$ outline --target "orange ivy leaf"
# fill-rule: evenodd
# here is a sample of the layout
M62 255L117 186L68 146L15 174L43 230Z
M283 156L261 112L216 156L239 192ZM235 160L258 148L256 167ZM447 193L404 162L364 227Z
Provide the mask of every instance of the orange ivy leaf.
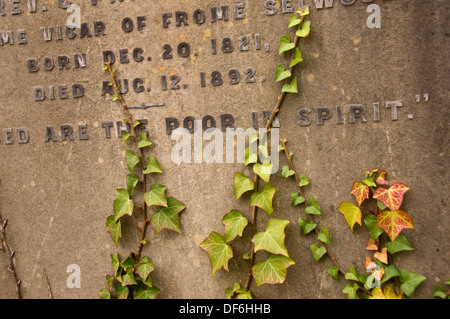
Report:
M347 223L353 232L353 226L357 223L362 226L361 221L362 214L360 208L358 207L354 204L350 202L342 202L338 208L339 212L340 212L344 215L347 222Z
M382 185L389 185L389 183L386 179L387 172L385 171L381 171L379 174L379 175L376 180L376 183Z
M374 251L378 251L378 245L376 241L372 238L370 238L366 246L366 250Z
M378 169L374 168L376 169L372 169L371 171L366 171L364 172L368 175L372 175L377 172L378 172Z
M401 211L382 211L377 217L377 221L376 226L383 229L388 235L393 242L404 228L410 229L414 229L414 224L412 220L405 212Z
M360 182L355 182L353 185L351 193L355 198L359 205L361 205L363 201L369 198L369 187Z
M387 248L382 248L381 252L376 252L374 255L374 257L380 261L385 264L388 264L388 259Z
M367 270L371 270L376 268L376 264L370 257L366 257L365 262L365 269Z
M374 191L373 198L380 200L383 204L393 211L398 210L401 206L403 199L404 194L411 188L401 183L395 183L388 189L383 187L379 187Z

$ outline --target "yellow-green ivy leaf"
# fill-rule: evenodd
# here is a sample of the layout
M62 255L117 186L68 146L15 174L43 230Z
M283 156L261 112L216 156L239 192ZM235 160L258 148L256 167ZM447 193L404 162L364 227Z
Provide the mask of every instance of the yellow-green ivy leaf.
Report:
M281 65L278 65L276 69L276 75L275 73L276 82L279 82L287 78L291 77L291 75L292 75L290 71L285 69L285 67Z
M289 23L288 27L290 28L296 26L300 24L301 20L299 19L297 14L291 14L289 19Z
M167 201L167 199L165 195L166 187L162 185L157 184L153 184L149 192L145 193L144 198L148 206L161 206L166 207L168 206Z
M127 189L131 197L132 193L133 195L134 190L137 185L139 181L138 177L134 174L129 174L126 179Z
M245 193L254 189L254 183L253 181L243 174L239 172L238 171L235 175L234 189L234 193L237 200L238 199Z
M283 178L287 178L286 179L291 176L295 175L295 171L291 170L290 170L289 166L285 165L286 166L283 166L282 170L282 174Z
M268 184L265 184L262 189L261 193L256 193L252 195L250 203L251 206L256 206L261 208L269 214L269 215L273 213L272 201L275 194L275 188Z
M134 167L140 162L140 158L134 153L131 151L126 151L126 160L127 166L130 172L133 173Z
M167 207L164 207L153 215L150 220L150 221L157 235L161 230L166 229L172 230L181 233L180 223L179 218L179 213L185 209L185 205L180 202L172 197L167 197Z
M147 300L154 299L160 294L160 290L156 287L153 286L153 287L148 288L144 286L143 287L141 286L140 288L134 291L133 292L134 299L143 299Z
M270 178L272 173L273 164L271 162L267 162L263 164L258 163L253 166L253 170L255 174L256 174L263 179L266 183L270 182Z
M156 160L155 157L149 157L147 160L148 163L146 168L143 172L143 174L162 173L164 173L163 172Z
M229 260L233 257L233 252L230 246L228 246L222 236L216 232L212 232L209 237L204 240L199 246L208 253L212 269L213 277L217 270L221 269L223 267L227 271L229 271L228 264Z
M257 264L252 267L253 276L255 280L258 287L264 284L280 284L284 282L286 278L288 268L296 263L291 258L284 256L280 255L276 255L270 254L267 260Z
M317 227L317 224L311 221L312 222L308 222L305 218L301 217L298 220L298 221L302 235L307 235Z
M331 243L331 241L329 233L328 227L323 227L318 235L318 239L324 243L330 245Z
M319 204L315 199L316 198L311 197L308 201L310 206L309 206L305 209L305 213L307 214L314 215L322 215L323 213L323 212Z
M292 50L295 46L295 44L290 42L292 41L290 39L288 36L283 36L280 38L279 47L279 54L281 54L284 52L286 52Z
M273 254L281 255L289 257L289 255L284 243L285 235L284 229L290 222L286 220L274 219L270 219L266 227L266 231L255 234L255 236L251 239L255 246L255 252L261 250L265 250Z
M117 245L118 239L122 237L121 228L121 222L119 219L116 223L115 218L115 217L116 216L112 215L107 218L106 227L106 231L110 232L116 247L117 247Z
M128 215L132 216L134 207L134 204L127 190L123 189L118 189L116 190L115 191L116 195L116 199L115 199L113 204L114 212L115 219L114 220L116 223L123 215Z
M147 133L142 133L139 137L138 147L140 148L144 148L152 145L152 143L148 138L146 134Z
M305 198L299 195L298 192L292 192L291 195L291 206L295 207L305 202Z
M352 231L355 224L357 223L362 226L361 221L362 214L360 208L350 202L342 202L338 208L339 212L341 212L344 216L347 223Z
M310 21L305 21L302 25L300 29L296 32L296 35L300 37L308 37L310 33Z
M319 261L326 253L326 248L322 246L319 247L318 245L314 244L313 243L310 247L310 249L312 253L313 257L316 260L314 261Z
M282 92L291 93L298 93L297 78L298 77L294 77L296 76L292 77L290 84L285 84L282 89Z
M300 179L299 186L302 187L309 185L310 181L308 180L304 174L303 173L300 177Z
M295 48L294 55L295 57L290 64L290 66L291 68L299 63L301 63L303 60L302 55L299 49L297 48Z
M135 267L135 273L139 275L142 279L144 281L146 281L151 272L155 269L153 264L152 264L148 258L149 257L144 256Z
M222 222L225 226L225 233L224 238L225 242L231 241L238 236L242 236L243 232L245 228L248 224L248 219L244 217L240 211L236 210L232 210L223 217Z

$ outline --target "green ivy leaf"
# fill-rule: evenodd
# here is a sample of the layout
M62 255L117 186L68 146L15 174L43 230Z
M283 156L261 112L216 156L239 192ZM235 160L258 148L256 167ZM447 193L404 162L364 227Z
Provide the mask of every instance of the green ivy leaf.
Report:
M300 37L308 37L310 33L310 21L305 21L302 25L300 29L298 31L297 29L296 35Z
M125 131L123 131L122 136L122 142L124 143L132 136L129 132Z
M309 205L305 210L306 215L307 214L314 215L322 215L323 213L323 212L319 204L315 199L316 198L311 197L308 202L309 202L310 207Z
M364 218L364 223L366 224L370 237L375 240L384 232L384 230L376 226L376 216L372 214L370 214Z
M157 184L153 184L155 185L152 185L150 191L144 194L144 199L148 206L161 206L166 207L168 206L167 201L167 199L165 195L166 187L162 185Z
M116 195L116 199L115 199L113 204L114 212L115 219L114 220L116 223L123 215L128 215L132 216L133 211L134 207L134 204L127 190L123 189L119 189L115 190Z
M134 167L140 162L140 158L134 153L131 151L126 151L126 158L127 166L130 172L133 173Z
M281 54L284 52L286 52L292 50L295 46L295 44L290 42L292 41L290 39L288 36L283 36L280 38L279 47L279 54Z
M137 283L134 277L134 275L133 268L128 268L126 269L126 273L122 278L122 285L124 286L128 286L137 285Z
M258 154L253 151L250 147L248 147L245 149L244 158L244 162L246 166L250 164L256 163L258 159Z
M401 234L392 242L388 242L386 243L386 247L389 253L392 255L398 252L403 251L414 250L412 246L403 234Z
M273 213L272 201L275 194L275 188L268 184L265 184L262 188L262 189L261 193L254 193L251 198L250 205L253 206L257 206L261 208L269 214L269 215Z
M107 289L103 289L99 291L99 294L101 298L102 299L106 300L107 299L111 299L111 295L109 290Z
M322 246L319 247L318 245L314 244L313 243L310 247L310 249L312 253L313 257L316 260L314 261L319 261L326 253L326 248Z
M134 128L138 126L139 124L140 126L140 122L138 120L134 120L133 127Z
M148 300L150 299L154 299L160 294L160 290L156 287L152 286L154 287L146 288L148 287L145 288L141 287L141 288L133 292L134 299L144 299Z
M288 27L290 28L298 25L299 23L300 25L301 20L299 19L297 14L291 14L289 20L289 25Z
M295 57L290 64L290 68L294 67L294 66L303 61L302 55L299 49L297 48L296 47L294 53Z
M245 288L241 288L240 284L239 282L235 282L233 288L226 288L225 291L227 295L227 299L231 299L235 293L238 294L234 297L237 299L252 299L251 292Z
M154 266L146 256L142 258L136 266L135 269L135 273L139 275L142 279L144 281L146 281L151 272L155 270Z
M228 262L233 256L233 252L230 246L228 246L222 236L216 232L212 232L208 238L200 244L200 247L208 253L212 269L212 276L214 276L215 272L223 267L227 271L229 271L228 266Z
M398 277L400 274L399 272L394 265L390 265L384 268L385 272L381 280L380 284L383 284L389 280L394 277Z
M270 254L267 260L257 264L252 267L253 276L255 280L258 287L264 284L280 284L284 282L286 278L287 272L287 268L295 264L295 263L291 258L284 256L280 255L276 255Z
M433 297L438 298L444 299L448 296L447 295L444 289L441 285L436 285L434 286Z
M291 93L298 93L297 77L293 76L295 77L292 77L290 84L285 84L282 89L282 92Z
M128 287L124 286L121 285L123 284L117 283L115 287L116 292L119 299L127 299L129 294L129 290Z
M118 94L113 94L112 97L112 101L115 101L119 99L117 95Z
M148 163L146 168L143 172L143 174L162 173L163 173L162 169L161 169L156 160L155 157L149 157L147 160Z
M152 143L148 138L146 133L141 133L139 137L138 148L144 148L152 145Z
M351 286L347 284L344 288L342 292L346 294L347 294L349 299L359 299L359 297L357 295L357 291L359 288L357 284L355 283Z
M161 230L166 229L172 230L181 233L179 217L179 213L185 209L185 205L180 202L172 197L167 197L167 207L164 207L153 215L150 220L150 221L157 235Z
M116 278L117 277L119 273L120 268L121 268L118 254L116 253L110 255L111 259L111 261L112 267L115 273Z
M317 224L311 221L312 222L308 222L305 218L301 217L298 220L298 222L300 226L300 230L303 235L307 235L317 227Z
M289 255L284 243L285 235L284 231L285 227L290 223L286 220L274 219L270 219L266 227L266 231L258 233L251 239L255 246L254 250L256 252L260 250L265 250L273 254L277 254L282 255L289 257Z
M246 192L250 191L254 189L254 182L246 176L243 174L239 172L235 173L234 191L236 199L238 199Z
M352 266L350 266L348 271L345 275L345 279L350 280L357 281L355 282L360 282L360 279L354 267Z
M339 270L340 269L336 266L330 266L327 270L328 274L330 274L330 275L334 280L338 280Z
M301 196L296 192L292 192L294 193L291 193L291 206L295 207L305 202L305 198Z
M121 224L120 220L116 222L115 220L115 216L114 215L107 217L106 227L106 231L111 232L111 235L116 247L117 247L117 245L118 239L122 237L121 228Z
M225 226L225 233L224 238L226 243L234 239L238 236L242 236L243 232L245 228L248 224L248 219L244 217L240 211L236 210L232 210L223 217L222 222Z
M131 174L127 175L126 181L128 193L130 194L130 196L133 194L134 190L137 185L139 181L138 177L134 174Z
M399 280L403 283L400 287L403 291L408 297L412 295L414 291L420 283L427 279L423 276L419 274L413 273L403 269L404 270L400 270Z
M303 173L300 177L300 181L299 186L302 187L307 186L310 182Z
M285 67L281 65L278 65L276 69L275 78L276 78L276 82L279 82L287 78L291 77L291 75L292 75L290 71L285 69Z
M290 170L289 166L285 165L284 167L283 165L282 172L282 176L287 179L289 177L295 175L295 171Z
M255 174L256 174L263 179L266 183L270 182L270 178L272 173L273 164L271 162L267 162L263 164L258 163L253 166L253 170Z
M331 241L329 233L328 227L323 227L318 235L318 239L324 243L330 245L331 243Z

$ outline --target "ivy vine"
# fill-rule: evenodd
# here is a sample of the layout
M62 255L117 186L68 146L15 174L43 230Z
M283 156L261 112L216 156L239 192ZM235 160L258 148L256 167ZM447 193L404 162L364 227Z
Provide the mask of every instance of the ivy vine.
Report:
M134 120L116 82L116 71L108 61L103 68L109 73L111 80L110 84L114 90L113 101L120 101L125 118L124 122L130 127L130 132L124 130L122 138L123 143L135 144L135 151L126 150L126 163L129 173L126 177L126 188L115 190L116 198L113 203L113 210L114 214L108 217L106 223L106 230L110 232L115 245L118 246L118 241L122 236L122 222L130 222L140 231L140 238L136 252L132 252L122 260L117 253L111 255L111 259L114 276L108 275L106 277L108 288L102 289L99 293L102 299L116 298L121 299L155 299L160 293L160 289L154 286L150 274L156 269L147 256L141 257L144 246L149 243L146 237L147 227L151 224L156 234L166 229L181 233L179 214L185 209L185 205L173 197L166 197L167 186L157 184L150 184L149 180L152 174L162 174L163 171L154 156L145 156L145 151L151 147L152 143L146 133L138 134L139 121ZM129 219L125 220L126 217L135 215L135 211L140 211L142 226L136 225ZM148 219L149 208L156 208L156 212ZM140 186L140 192L134 191Z

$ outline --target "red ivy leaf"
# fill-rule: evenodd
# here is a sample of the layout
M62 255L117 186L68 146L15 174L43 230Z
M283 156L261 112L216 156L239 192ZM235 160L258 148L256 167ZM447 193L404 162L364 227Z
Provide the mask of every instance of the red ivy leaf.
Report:
M383 229L388 235L393 242L404 228L414 229L414 224L412 220L405 212L401 211L382 211L377 217L377 221L376 226Z
M382 185L389 185L389 183L386 179L387 172L385 171L381 171L379 174L379 175L376 180L376 183Z
M411 188L401 183L395 183L388 189L383 187L379 187L374 191L373 198L380 200L383 204L393 211L398 210L401 206L403 199L404 194Z
M369 198L369 187L360 182L355 182L352 188L351 194L354 196L359 205L361 205L363 201Z

